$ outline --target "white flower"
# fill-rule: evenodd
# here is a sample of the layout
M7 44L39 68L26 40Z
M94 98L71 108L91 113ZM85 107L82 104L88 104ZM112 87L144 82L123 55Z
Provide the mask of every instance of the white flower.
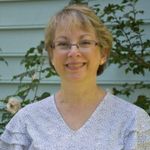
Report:
M18 99L14 97L10 97L6 106L7 107L7 111L13 114L15 114L21 107L21 103Z

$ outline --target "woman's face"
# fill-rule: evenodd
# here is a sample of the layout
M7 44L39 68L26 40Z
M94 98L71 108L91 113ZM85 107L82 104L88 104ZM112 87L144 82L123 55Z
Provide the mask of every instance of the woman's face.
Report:
M97 39L95 33L93 29L86 31L85 31L80 28L74 27L69 31L64 31L63 27L58 27L56 30L55 36L54 43L55 46L53 50L52 63L54 66L56 71L59 75L62 81L80 81L87 80L96 79L97 74L97 70L100 64L101 66L105 61L105 57L101 55L100 50L100 46L96 45ZM76 45L72 45L70 49L67 49L66 46L68 43L75 44L80 43L79 47ZM87 47L89 43L89 41L93 41L91 45ZM81 46L85 47L87 48L81 48L83 47Z

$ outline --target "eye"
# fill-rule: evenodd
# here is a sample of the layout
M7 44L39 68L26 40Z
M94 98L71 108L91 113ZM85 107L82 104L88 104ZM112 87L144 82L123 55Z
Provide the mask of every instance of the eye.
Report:
M83 40L79 42L79 45L82 47L87 47L91 45L91 41L89 40Z
M68 46L70 44L67 42L64 41L60 42L56 42L56 46Z
M66 41L57 41L55 44L55 48L59 50L68 50L70 46L70 43Z

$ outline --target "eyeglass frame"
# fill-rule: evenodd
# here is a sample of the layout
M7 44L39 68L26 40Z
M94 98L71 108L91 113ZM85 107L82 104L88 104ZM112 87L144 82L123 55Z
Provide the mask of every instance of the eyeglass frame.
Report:
M94 40L82 40L76 43L72 43L68 41L68 43L66 42L68 45L67 44L68 48L64 49L60 49L58 50L65 51L70 51L72 47L72 46L76 46L79 50L85 49L89 49L87 48L83 48L80 44L80 42L85 41L91 42L95 45L93 46L98 46L96 45L100 46L100 43ZM56 41L54 42L50 45L51 48L56 49L56 47L55 43L59 41ZM91 46L92 46L92 45L91 44ZM90 49L90 46L89 47Z

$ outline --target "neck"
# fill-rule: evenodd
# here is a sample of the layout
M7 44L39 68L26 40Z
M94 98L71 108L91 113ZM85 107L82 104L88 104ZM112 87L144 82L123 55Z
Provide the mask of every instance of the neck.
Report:
M56 94L58 100L60 101L58 102L73 104L77 104L77 105L82 103L83 104L93 102L100 99L104 96L105 92L99 87L97 86L96 81L94 82L93 81L86 83L80 82L80 83L78 82L70 84L71 83L66 82L62 82L60 90L57 94L57 96Z

